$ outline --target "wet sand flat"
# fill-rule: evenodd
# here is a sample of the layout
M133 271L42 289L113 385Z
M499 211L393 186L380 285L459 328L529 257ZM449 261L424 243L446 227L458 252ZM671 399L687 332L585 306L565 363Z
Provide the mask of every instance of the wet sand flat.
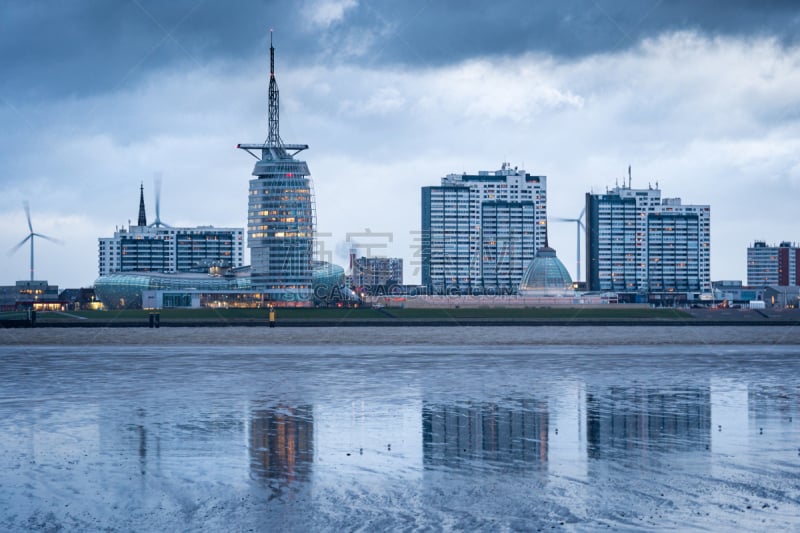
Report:
M0 345L164 345L168 346L193 345L253 345L270 344L301 345L325 344L348 345L437 345L456 344L460 345L529 344L594 346L599 345L718 344L800 344L800 326L745 326L737 325L703 326L609 326L512 326L494 327L490 326L406 327L396 328L374 327L288 327L232 327L128 328L66 328L0 329Z
M800 347L788 328L465 328L265 328L89 329L4 331L0 351L0 530L255 530L560 530L796 530L800 525Z

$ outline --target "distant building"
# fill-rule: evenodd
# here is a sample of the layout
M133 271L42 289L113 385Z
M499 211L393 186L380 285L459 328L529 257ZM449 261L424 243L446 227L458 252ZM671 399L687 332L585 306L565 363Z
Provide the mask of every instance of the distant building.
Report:
M713 300L718 304L724 304L724 306L749 306L750 303L756 301L764 301L765 297L765 290L763 286L755 286L743 285L742 280L720 280L712 282Z
M546 231L546 177L532 175L504 163L498 172L481 171L477 174L450 174L441 179L441 186L422 187L422 284L429 287L431 294L511 294L516 292L523 275L538 249L544 246Z
M351 269L352 283L354 287L371 287L393 285L402 285L403 281L403 260L399 258L373 257L358 257L351 256Z
M14 286L0 286L0 311L28 310L43 311L64 311L67 307L67 302L60 297L57 285L51 285L45 280L24 280L16 282Z
M624 300L676 301L691 299L693 294L710 292L710 205L683 205L679 198L662 198L659 188L638 189L622 186L617 186L603 194L586 193L587 235L587 282L589 291L610 291L619 293Z
M188 272L207 272L211 267L236 268L243 266L244 229L240 228L216 228L212 226L186 227L180 228L167 226L159 222L148 226L144 207L143 188L140 188L140 205L137 225L119 229L115 232L113 237L99 239L98 271L101 277L117 272L160 272L165 273Z
M90 309L94 310L102 308L102 304L96 299L94 289L92 288L79 288L75 289L63 289L59 295L59 299L66 304L68 309L73 310Z
M771 285L764 288L764 300L768 306L773 307L792 308L796 308L800 306L800 286L796 285L785 286L779 285Z
M800 285L800 250L795 243L785 241L776 246L768 246L765 241L756 241L747 250L747 285L762 286L796 286Z

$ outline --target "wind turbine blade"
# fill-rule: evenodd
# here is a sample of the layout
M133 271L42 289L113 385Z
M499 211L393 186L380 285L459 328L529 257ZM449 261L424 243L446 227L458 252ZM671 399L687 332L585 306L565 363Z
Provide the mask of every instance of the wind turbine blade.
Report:
M16 252L19 248L23 246L28 240L32 238L33 234L30 234L20 242L8 251L9 256Z
M24 209L26 214L27 221L29 228L30 232L33 233L33 231L30 213L30 209L28 201L27 200L23 202Z
M41 234L37 233L33 233L32 236L35 236L52 242L58 244L64 244L64 241L61 240L56 238L51 237Z
M155 205L156 221L159 225L161 223L160 216L160 206L161 184L161 179L160 174L156 174L154 186L155 190Z
M583 217L585 213L586 208L585 205L580 213L580 214L577 218L578 221L580 221Z
M552 217L552 220L562 222L576 222L579 220L575 219L559 217Z

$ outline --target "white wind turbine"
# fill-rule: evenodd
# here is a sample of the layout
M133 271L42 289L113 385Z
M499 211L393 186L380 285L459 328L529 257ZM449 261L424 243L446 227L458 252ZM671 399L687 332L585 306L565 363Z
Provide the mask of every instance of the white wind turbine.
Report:
M30 280L34 281L34 243L35 237L41 238L58 244L64 244L61 240L57 239L38 233L34 232L32 225L29 204L26 200L23 204L26 214L29 229L30 233L19 243L10 250L9 250L8 255L12 255L14 253L27 242L30 241Z
M161 221L160 216L160 207L161 185L161 177L160 173L157 173L154 181L155 191L155 221L149 226L154 227L165 227L170 228L171 226Z
M576 281L581 281L581 229L585 232L586 228L582 220L585 214L586 207L584 207L577 218L555 218L556 221L563 222L575 222L576 224L577 235L576 270Z

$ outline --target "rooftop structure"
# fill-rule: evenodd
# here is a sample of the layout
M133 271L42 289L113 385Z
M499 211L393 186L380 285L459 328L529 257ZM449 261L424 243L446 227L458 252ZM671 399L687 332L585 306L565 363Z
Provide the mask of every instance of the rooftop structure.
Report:
M268 136L263 144L238 144L237 148L244 150L257 159L252 174L255 178L250 180L248 215L248 246L251 252L252 276L253 287L264 292L269 299L277 301L293 301L299 306L311 305L313 243L315 227L315 209L312 183L307 163L294 158L297 153L308 148L306 144L287 144L281 139L279 129L279 93L275 77L274 50L270 36L270 70L268 120Z

